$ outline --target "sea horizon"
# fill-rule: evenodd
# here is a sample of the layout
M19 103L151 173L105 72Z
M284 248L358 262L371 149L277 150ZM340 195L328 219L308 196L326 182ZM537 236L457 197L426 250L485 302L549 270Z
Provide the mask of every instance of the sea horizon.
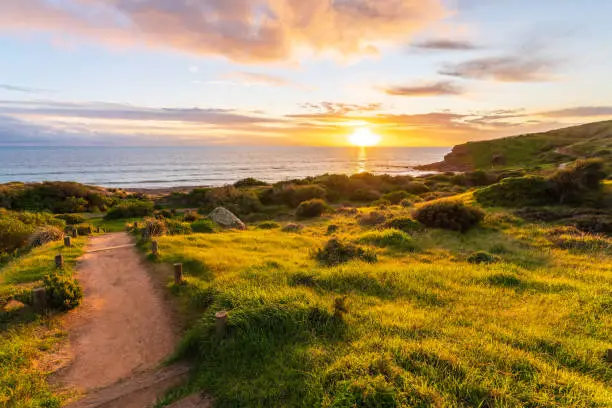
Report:
M197 186L222 186L251 176L267 182L274 182L329 173L350 174L365 172L396 175L418 175L426 173L414 169L415 166L440 161L451 147L386 147L294 146L215 146L0 146L0 183L15 182L70 181L106 187L129 188L163 188Z

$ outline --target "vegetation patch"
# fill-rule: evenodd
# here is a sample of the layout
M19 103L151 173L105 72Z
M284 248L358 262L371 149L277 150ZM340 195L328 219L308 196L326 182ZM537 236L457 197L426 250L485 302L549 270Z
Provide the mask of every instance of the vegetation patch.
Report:
M313 199L300 203L296 210L296 216L302 218L312 218L321 216L327 209L327 205L325 201L321 199Z
M357 243L373 245L383 248L390 248L405 251L414 251L418 249L418 247L414 239L409 235L401 230L391 229L384 229L386 230L375 231L367 233L358 238Z
M484 217L484 212L477 208L468 206L459 201L441 200L429 203L423 205L417 209L414 215L419 222L427 227L447 229L461 232L465 232L479 224Z
M370 263L377 262L377 257L375 253L371 251L341 240L333 238L326 243L324 247L319 249L315 252L314 257L322 264L328 266L333 266L348 262L355 259Z
M467 259L468 262L474 264L489 264L494 263L499 261L498 257L492 254L485 251L478 251L469 255Z
M154 208L154 204L152 201L134 200L125 200L109 210L104 219L111 220L116 219L137 218L149 216L153 214Z

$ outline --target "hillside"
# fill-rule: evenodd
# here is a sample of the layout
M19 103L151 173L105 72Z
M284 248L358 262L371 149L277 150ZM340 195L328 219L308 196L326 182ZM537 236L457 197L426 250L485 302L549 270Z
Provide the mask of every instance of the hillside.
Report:
M612 121L603 121L551 131L510 137L486 141L470 142L455 146L442 162L417 167L421 170L452 171L468 171L478 169L525 167L547 165L557 165L561 163L584 157L593 157L612 158Z

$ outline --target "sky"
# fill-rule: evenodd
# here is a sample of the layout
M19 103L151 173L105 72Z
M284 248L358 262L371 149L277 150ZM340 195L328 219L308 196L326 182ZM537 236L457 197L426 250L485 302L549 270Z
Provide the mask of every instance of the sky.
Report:
M180 145L348 145L351 135L364 129L381 136L381 146L450 146L460 143L559 128L572 125L612 119L612 24L612 0L113 0L0 0L0 145L151 146Z

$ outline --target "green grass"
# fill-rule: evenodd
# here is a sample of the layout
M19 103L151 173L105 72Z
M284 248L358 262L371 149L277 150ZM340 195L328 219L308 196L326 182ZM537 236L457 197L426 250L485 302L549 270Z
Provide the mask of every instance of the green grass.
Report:
M65 335L51 316L36 316L27 305L32 288L39 286L43 277L55 269L54 258L58 253L64 254L65 268L69 273L74 266L77 258L82 255L86 239L80 238L73 241L74 247L67 249L60 243L53 243L33 250L27 254L0 268L0 406L15 407L60 407L60 397L53 395L47 382L48 370L43 363L45 355L53 350ZM5 309L6 303L11 299L18 299L25 302L27 306L11 311Z
M604 361L605 350L611 347L612 319L612 258L610 253L594 245L575 251L560 248L550 239L549 227L514 223L507 213L488 213L483 226L464 234L438 230L415 231L409 241L418 244L418 251L392 250L397 240L385 238L388 233L361 228L353 217L333 216L310 222L299 235L255 229L244 231L159 238L160 262L183 262L187 284L178 288L169 283L191 324L178 354L197 363L192 380L183 391L205 390L215 396L219 407L257 406L276 407L349 407L476 406L521 407L526 406L603 407L612 405L612 366ZM379 263L373 264L356 261L332 268L319 265L311 255L328 241L327 224L339 225L339 239L354 240L365 237L362 244L377 252ZM215 337L214 312L229 310L229 324L225 339ZM500 258L498 263L476 265L466 262L473 251L492 251ZM344 297L349 312L340 317L334 316L334 303ZM406 216L408 211L394 207L397 216Z
M142 221L142 219L126 219L106 220L102 217L95 217L87 220L87 222L95 228L100 227L103 231L108 232L121 232L126 230L126 223L132 223L135 221Z

